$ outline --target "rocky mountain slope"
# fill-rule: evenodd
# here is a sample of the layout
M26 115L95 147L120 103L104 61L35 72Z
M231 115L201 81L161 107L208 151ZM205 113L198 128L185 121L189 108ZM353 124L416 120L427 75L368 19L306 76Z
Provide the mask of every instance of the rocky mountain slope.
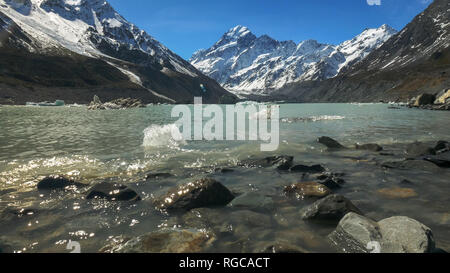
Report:
M186 61L172 52L145 32L123 18L105 0L0 0L0 55L0 77L1 99L21 103L27 100L44 99L49 100L64 99L70 102L88 102L95 93L106 100L127 96L139 98L146 102L192 102L194 95L200 95L208 102L218 102L222 99L234 97L213 80L204 75Z
M373 50L380 46L393 35L397 32L386 24L377 29L367 29L353 39L338 45L321 44L314 40L303 41L297 44L292 41L277 41L266 35L257 38L247 27L239 26L231 29L223 35L221 39L210 48L206 50L201 50L193 54L190 61L194 66L207 75L217 80L222 86L231 91L239 93L269 93L284 86L289 83L300 81L317 80L322 80L334 77L341 71L363 59Z
M277 98L299 101L335 101L346 102L351 101L372 102L381 100L386 101L406 101L418 95L425 93L435 94L450 87L450 2L446 0L434 0L427 9L418 15L402 30L387 41L380 47L372 52L363 60L342 73L337 77L322 82L314 81L293 84L276 93Z

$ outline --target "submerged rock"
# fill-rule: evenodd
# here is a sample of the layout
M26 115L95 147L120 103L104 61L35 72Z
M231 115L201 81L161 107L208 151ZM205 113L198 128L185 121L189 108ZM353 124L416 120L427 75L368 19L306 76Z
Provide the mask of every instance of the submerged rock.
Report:
M410 188L392 187L394 188L383 188L378 190L377 192L385 197L392 199L403 199L410 198L418 196L414 189Z
M375 252L384 253L429 253L435 251L435 244L432 232L429 228L415 220L410 218L401 216L393 217L376 222L366 217L353 213L348 213L339 223L336 229L328 237L342 252L357 253Z
M234 172L234 170L230 168L216 168L214 171L214 172L219 173L229 173Z
M343 218L346 214L350 212L354 212L358 214L362 214L362 212L348 199L341 195L333 194L321 199L310 205L304 208L300 211L300 215L303 220L320 220L337 222Z
M146 180L156 180L168 178L172 177L173 175L169 173L150 173L146 175Z
M319 165L308 166L304 165L297 165L291 168L290 169L291 172L311 173L320 173L325 171L325 169L323 166Z
M332 192L329 188L319 183L313 182L301 182L303 183L298 183L285 187L284 192L286 194L290 196L295 195L297 198L302 199L313 197L321 198L330 195Z
M123 244L109 248L109 252L116 253L198 253L203 252L213 244L216 238L212 233L203 231L193 230L163 230L146 234L130 240Z
M248 229L248 227L263 227L267 228L271 227L272 223L272 220L270 216L266 214L254 212L249 210L240 210L232 212L229 216L229 223L230 223L237 228L242 226L242 229Z
M93 198L101 199L105 199L111 201L137 201L141 200L140 196L136 192L125 185L120 184L116 183L111 183L104 182L97 184L91 188L86 197L86 199L95 199Z
M157 208L163 210L190 210L196 208L207 207L224 206L234 199L234 195L224 186L219 182L213 179L205 178L173 188L154 202Z
M282 156L274 156L268 157L261 159L247 159L242 161L237 165L249 168L260 168L275 167L279 170L289 170L292 166L294 157L290 156L280 155Z
M421 142L413 142L415 143L408 144L405 151L406 155L410 158L414 158L427 155L434 155L436 154L436 150L435 152L434 148L428 146L428 145Z
M335 140L329 137L323 136L319 138L318 137L318 142L326 146L327 148L332 149L345 149L345 147Z
M264 210L268 211L273 210L274 206L274 202L273 202L272 198L263 195L257 192L247 192L237 197L233 200L231 202L229 205L230 207L239 208L244 208L260 210Z
M419 170L433 172L440 169L439 168L439 167L434 164L434 163L423 160L405 160L403 161L386 162L381 165L381 166L385 168L392 169L413 170Z
M355 144L355 149L360 150L366 150L376 152L382 151L383 149L382 147L377 144L362 144L364 145Z
M69 179L62 176L50 176L45 178L38 182L37 186L38 190L57 190L66 189L72 187L85 187L88 185L81 183L76 182L73 180Z

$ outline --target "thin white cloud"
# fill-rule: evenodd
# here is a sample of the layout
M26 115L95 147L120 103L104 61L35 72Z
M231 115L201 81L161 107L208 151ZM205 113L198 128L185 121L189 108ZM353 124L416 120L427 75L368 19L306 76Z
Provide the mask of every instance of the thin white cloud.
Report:
M371 6L375 5L380 6L381 4L381 0L367 0L367 4Z

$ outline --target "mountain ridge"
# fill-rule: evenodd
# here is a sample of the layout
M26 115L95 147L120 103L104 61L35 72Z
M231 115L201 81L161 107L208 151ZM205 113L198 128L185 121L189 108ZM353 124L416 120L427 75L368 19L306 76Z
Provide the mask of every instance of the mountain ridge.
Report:
M202 72L218 81L225 89L239 93L243 91L259 93L269 93L286 85L297 81L322 80L336 76L346 66L359 61L393 35L396 31L387 25L383 25L376 29L367 29L352 39L344 42L340 45L322 44L315 40L307 40L297 43L290 41L278 41L267 35L257 37L247 27L238 25L225 33L212 47L195 52L189 61Z
M27 49L35 55L52 56L57 55L62 57L66 55L93 58L104 62L103 67L109 66L127 77L132 90L139 89L152 94L143 96L141 91L135 95L146 102L192 102L194 96L203 96L206 102L220 102L222 97L233 100L233 96L221 87L213 80L204 75L187 62L145 32L129 22L114 10L108 2L103 0L0 0L0 12L10 20L27 37L32 38L35 45ZM78 85L79 79L78 75L73 75L73 80L70 84L70 75L64 75L70 87L85 88L87 92L77 102L86 103L93 89L102 88L104 82L100 81L90 86ZM33 98L31 92L26 89L21 95L14 94L16 103L23 103L24 100ZM75 97L67 96L69 92L63 92L59 98L53 93L48 97L43 95L47 100L60 99L75 100ZM122 96L118 90L107 96L113 99ZM5 28L3 35L10 42L11 32ZM90 72L101 74L110 72L108 67L105 71L98 70ZM8 72L8 67L2 64L2 71ZM23 47L17 49L26 55ZM10 88L5 87L2 91L7 92ZM24 86L19 79L17 85ZM31 82L35 85L42 87L39 83ZM14 45L9 43L9 50ZM206 92L202 89L201 84L205 87ZM28 75L20 75L23 79ZM68 86L53 86L64 88ZM68 58L63 62L69 62ZM51 78L50 73L47 77Z

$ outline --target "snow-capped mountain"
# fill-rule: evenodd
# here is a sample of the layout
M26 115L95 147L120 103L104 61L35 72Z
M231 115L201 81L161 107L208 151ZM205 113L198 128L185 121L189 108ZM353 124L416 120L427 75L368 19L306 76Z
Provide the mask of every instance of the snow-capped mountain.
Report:
M207 75L217 80L225 88L236 93L253 91L259 93L263 93L278 89L292 82L311 80L320 80L334 77L347 66L351 65L361 60L397 32L386 24L377 29L367 29L353 39L338 45L322 44L314 40L303 41L298 44L292 41L277 41L266 35L257 38L246 26L236 26L223 35L220 40L207 50L201 50L194 53L190 60L191 64Z
M338 76L324 81L294 83L283 88L277 92L277 99L306 102L361 102L400 101L405 102L421 94L436 94L450 87L450 2L446 0L434 0L429 6L400 31L379 47L371 52L366 58L342 71Z
M214 82L206 77L194 67L145 32L126 20L105 0L0 0L0 12L37 43L34 47L30 47L30 52L42 54L52 54L62 48L81 55L104 60L127 76L132 82L145 88L157 95L170 100L187 99L189 93L201 93L200 83L213 93L218 92L222 95L227 93ZM180 94L175 94L174 90L170 91L169 88L178 90ZM179 83L179 78L183 78ZM169 81L174 81L173 85Z

